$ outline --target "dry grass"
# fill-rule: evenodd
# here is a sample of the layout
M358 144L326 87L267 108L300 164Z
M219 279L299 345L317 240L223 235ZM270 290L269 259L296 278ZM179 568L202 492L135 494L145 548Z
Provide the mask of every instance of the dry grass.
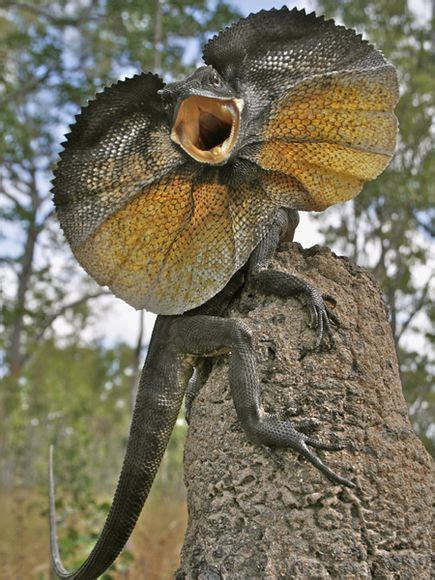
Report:
M47 499L37 493L26 490L18 490L13 493L0 494L0 580L46 580L50 578L47 517L44 513ZM179 554L185 530L187 518L185 502L179 499L165 499L155 494L151 494L128 545L134 559L127 572L114 574L115 580L169 580L178 566Z

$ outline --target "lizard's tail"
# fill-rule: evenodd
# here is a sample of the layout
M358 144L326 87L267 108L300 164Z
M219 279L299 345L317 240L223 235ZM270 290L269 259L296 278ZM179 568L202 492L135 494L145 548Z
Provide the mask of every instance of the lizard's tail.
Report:
M50 446L49 469L50 530L51 555L53 568L58 577L77 580L92 580L98 578L113 562L121 551L129 537L140 514L166 447L180 408L184 392L184 381L167 371L169 367L150 370L151 365L145 364L138 390L125 457L112 505L99 538L86 560L76 570L68 571L64 568L60 556L56 530L55 499L53 468L53 448Z

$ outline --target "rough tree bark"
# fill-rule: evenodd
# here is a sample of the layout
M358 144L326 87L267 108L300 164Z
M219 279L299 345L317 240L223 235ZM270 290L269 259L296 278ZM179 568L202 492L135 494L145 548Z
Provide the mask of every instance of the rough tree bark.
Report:
M339 473L357 483L354 491L332 484L305 460L291 452L255 446L249 442L238 424L229 391L227 361L222 358L216 361L211 375L194 402L185 455L185 477L188 493L189 522L176 579L331 578L413 578L430 579L430 459L411 427L402 393L393 339L381 293L371 275L325 248L316 247L303 251L298 244L289 244L278 253L273 266L299 275L337 299L336 311L341 321L340 328L334 331L335 347L321 352L305 352L314 340L314 331L309 329L307 309L296 299L285 300L261 295L248 287L232 308L229 316L246 320L254 332L263 403L266 409L301 424L307 417L313 419L315 435L325 441L347 441L347 448L337 452L320 452L326 463Z

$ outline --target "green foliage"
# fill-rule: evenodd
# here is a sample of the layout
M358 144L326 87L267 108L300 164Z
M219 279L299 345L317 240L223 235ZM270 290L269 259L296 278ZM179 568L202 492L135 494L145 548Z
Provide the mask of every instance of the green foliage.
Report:
M377 45L398 69L401 96L396 112L400 125L397 152L388 169L375 181L366 185L362 194L351 203L340 208L333 208L318 218L327 243L351 256L360 263L372 269L380 283L391 312L391 322L400 362L405 395L410 405L410 413L416 429L426 443L433 432L434 410L433 371L435 362L432 336L428 332L435 322L434 311L430 306L433 293L433 272L432 241L435 230L435 216L433 205L435 198L435 173L434 122L435 100L433 31L429 21L422 23L411 10L412 5L405 0L396 2L357 0L351 3L344 0L319 0L318 5L329 16L338 16L346 25L356 28ZM433 441L428 447L433 449Z
M104 481L111 482L116 473L117 466L107 465L107 455L118 452L121 459L129 418L129 398L131 370L131 355L129 347L122 345L108 349L96 344L85 346L76 341L63 347L57 346L54 340L47 340L27 365L18 382L17 393L18 404L8 414L2 427L6 438L13 438L10 446L5 447L4 456L8 448L15 458L20 457L27 467L32 466L33 477L26 471L25 484L45 482L46 474L46 454L50 442L61 450L62 459L59 463L60 481L79 471L82 478L97 475ZM7 386L8 376L2 380L2 387ZM92 471L87 474L85 466ZM5 465L2 472L8 472ZM89 463L90 453L93 459Z

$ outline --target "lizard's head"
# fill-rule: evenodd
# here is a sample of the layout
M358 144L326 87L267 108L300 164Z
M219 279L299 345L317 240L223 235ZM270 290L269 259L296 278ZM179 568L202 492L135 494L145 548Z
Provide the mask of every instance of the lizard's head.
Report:
M243 99L236 97L233 90L212 66L205 66L199 68L190 76L182 81L169 84L159 92L168 115L171 128L171 139L180 146L194 159L198 162L215 165L222 165L229 159L239 138L241 122L241 116L244 104Z

